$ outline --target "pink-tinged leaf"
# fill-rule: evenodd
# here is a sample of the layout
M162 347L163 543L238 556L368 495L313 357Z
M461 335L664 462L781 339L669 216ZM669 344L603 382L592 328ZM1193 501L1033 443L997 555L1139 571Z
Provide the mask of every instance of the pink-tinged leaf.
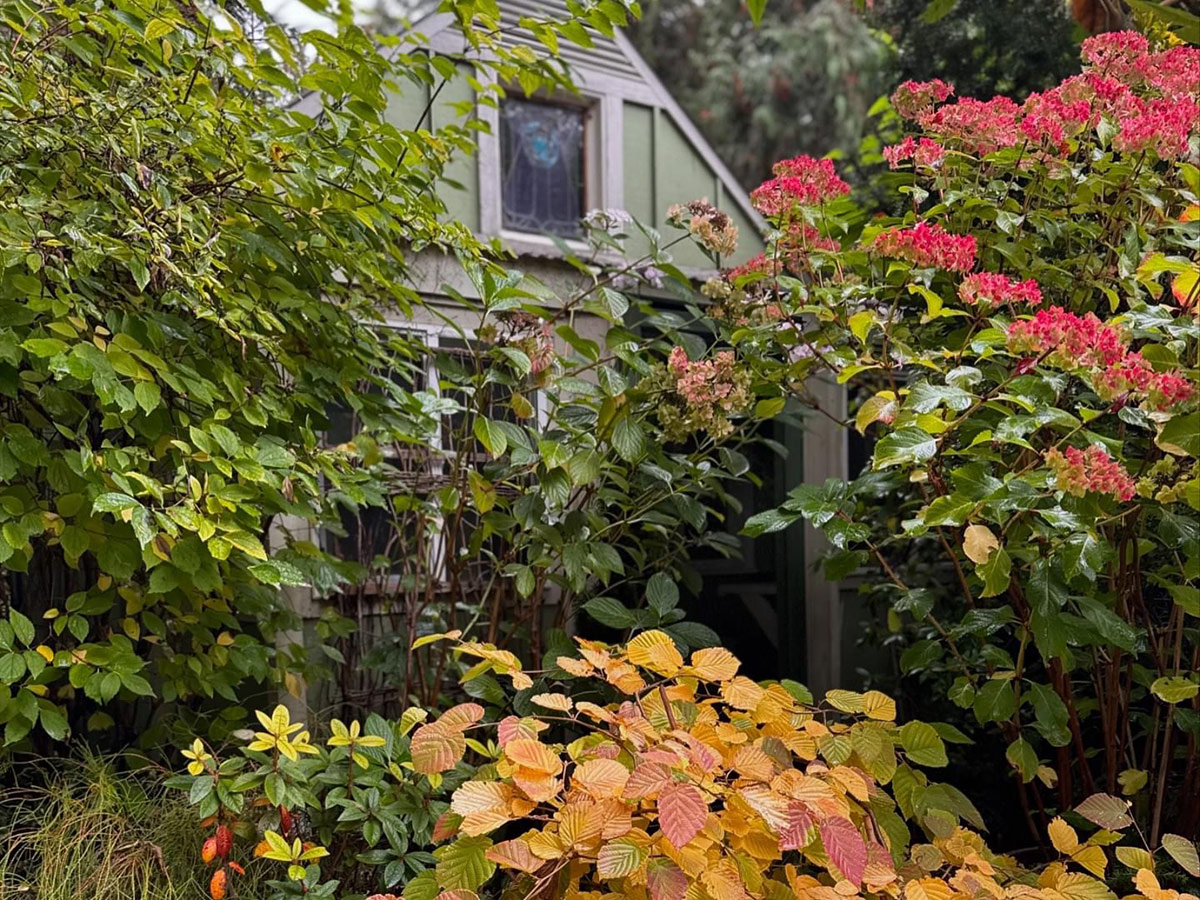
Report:
M707 819L708 807L703 795L696 786L686 783L673 783L662 789L659 794L657 802L660 828L668 840L676 849L680 849L690 842L702 829Z
M1105 793L1097 793L1088 797L1074 809L1079 815L1102 828L1112 831L1118 831L1132 824L1132 820L1128 813L1130 802Z
M432 842L439 843L452 837L458 833L463 817L447 810L438 819L435 824L432 834Z
M436 721L448 728L464 729L480 721L484 715L483 707L475 703L463 703L450 708Z
M819 829L826 854L846 879L857 886L861 884L867 860L867 850L865 840L851 821L843 817L832 817L820 822Z
M634 769L625 785L623 796L627 799L639 799L653 795L670 783L670 768L658 762L641 762Z
M463 889L458 889L440 892L435 900L479 900L478 895L472 891Z
M652 900L684 900L689 884L686 874L673 862L664 858L654 858L649 862L647 872L647 880Z
M497 726L497 739L502 749L512 740L523 739L536 739L538 734L545 726L533 718L520 718L516 716L508 716L500 721Z
M466 749L466 739L462 732L456 728L444 726L440 720L420 727L413 735L410 746L410 752L414 768L418 773L427 775L443 772L455 766L464 756Z
M791 800L787 808L787 823L780 832L780 851L801 849L811 842L813 836L812 831L814 820L803 803L797 800Z

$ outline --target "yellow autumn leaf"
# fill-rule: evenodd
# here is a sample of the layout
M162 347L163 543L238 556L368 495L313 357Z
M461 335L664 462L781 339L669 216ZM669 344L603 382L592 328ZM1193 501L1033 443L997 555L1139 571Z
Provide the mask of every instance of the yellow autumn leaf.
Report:
M1071 855L1072 860L1098 877L1104 879L1107 863L1107 858L1102 848L1098 846L1090 845L1081 847Z
M1071 855L1080 847L1077 833L1062 817L1055 817L1048 826L1048 833L1052 844L1057 851L1065 855Z
M930 877L909 881L905 886L905 900L951 900L955 892L949 885L940 879Z
M894 721L897 713L895 701L890 697L880 691L870 690L862 695L863 712L870 718L882 721Z
M966 528L964 534L963 548L964 552L970 560L978 565L986 564L992 551L999 548L1000 544L994 533L986 526L974 524Z
M572 707L573 701L565 695L558 693L543 693L535 695L530 698L530 702L541 707L567 713Z
M630 641L627 647L628 660L635 665L668 677L675 675L683 665L683 659L670 636L661 630L649 630L639 634Z
M696 677L706 681L727 681L735 676L740 665L740 661L729 651L723 648L714 647L697 650L691 654L690 670Z

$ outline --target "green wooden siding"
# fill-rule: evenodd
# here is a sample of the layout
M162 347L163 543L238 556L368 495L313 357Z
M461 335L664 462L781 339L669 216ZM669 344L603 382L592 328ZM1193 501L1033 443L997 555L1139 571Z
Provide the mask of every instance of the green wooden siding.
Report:
M656 226L666 243L680 235L680 231L665 224L665 213L671 205L705 197L732 216L742 236L738 254L721 262L726 265L736 264L763 250L755 226L737 205L737 200L664 108L628 101L623 104L622 126L623 207L638 221ZM479 161L476 157L457 152L445 171L449 182L439 185L438 191L447 208L448 219L462 222L478 233L481 229ZM422 127L432 129L469 121L463 112L474 99L468 68L460 65L462 76L444 84L431 106ZM389 100L388 119L400 129L414 129L431 99L429 86L406 84ZM711 261L692 245L681 243L670 251L677 265L698 269L711 269ZM636 257L647 251L647 242L639 236L630 239L629 252ZM593 152L604 150L603 134L590 144ZM591 206L601 205L597 199L588 198ZM597 117L590 118L591 127L597 127Z
M666 225L665 214L670 205L706 198L731 215L741 234L739 253L725 263L736 264L762 251L762 244L755 226L739 208L717 175L674 122L666 110L626 102L623 123L625 208L638 220L655 224L667 242L679 235L679 231ZM677 264L697 268L712 267L708 258L693 246L681 244L671 250Z

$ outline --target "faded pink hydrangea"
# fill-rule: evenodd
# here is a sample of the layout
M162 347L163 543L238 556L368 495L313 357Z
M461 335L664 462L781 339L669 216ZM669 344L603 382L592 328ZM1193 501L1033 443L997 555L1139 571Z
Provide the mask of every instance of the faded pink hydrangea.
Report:
M954 93L954 86L939 79L934 79L928 82L907 81L901 84L891 96L891 102L898 114L907 119L917 119L919 115L928 111L936 104L944 101Z
M1006 303L1022 303L1036 306L1042 302L1042 294L1036 281L1032 279L1021 281L1015 281L1002 274L980 272L968 276L960 285L958 291L959 297L966 303L973 305L984 303L999 305Z
M744 411L751 401L749 372L737 366L733 351L720 351L710 360L690 361L684 348L676 346L669 355L665 369L666 380L664 401L656 409L660 423L671 440L682 440L692 433L703 432L717 439L725 437L734 431L731 417Z
M1136 494L1136 484L1119 461L1112 459L1104 449L1096 444L1092 444L1084 452L1075 447L1068 447L1063 453L1053 447L1045 453L1044 460L1054 474L1056 486L1061 490L1075 496L1083 496L1090 492L1105 494L1122 501L1130 501Z

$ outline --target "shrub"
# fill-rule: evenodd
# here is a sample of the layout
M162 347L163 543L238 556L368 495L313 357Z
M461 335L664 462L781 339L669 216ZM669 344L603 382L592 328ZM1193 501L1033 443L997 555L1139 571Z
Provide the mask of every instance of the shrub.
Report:
M336 38L319 29L296 36L270 24L260 2L201 10L189 2L29 5L5 0L0 48L0 113L6 124L0 159L8 183L0 210L0 561L14 586L15 609L0 619L0 717L6 745L122 726L114 741L153 740L166 721L160 702L195 710L210 699L233 708L249 684L296 686L322 667L279 637L297 625L278 588L304 584L326 591L345 581L346 570L304 537L307 528L337 520L332 491L358 502L380 497L384 486L351 448L322 445L329 406L351 404L385 422L429 420L418 398L383 375L408 345L373 330L387 309L408 312L420 299L411 288L407 248L431 246L454 252L496 277L480 243L460 224L446 221L436 188L451 150L473 147L468 127L396 127L382 115L395 88L423 90L456 71L449 60L407 50L404 38L372 38L353 23L349 7L328 10ZM516 79L529 90L566 83L559 65L502 43L483 9L451 1L474 48L483 94ZM581 26L570 18L538 26L545 42ZM320 116L289 107L297 89L311 93ZM623 6L587 12L594 22L624 21ZM322 644L348 627L327 618L316 625Z
M1196 168L1200 49L1177 45L1154 51L1140 35L1121 32L1087 40L1083 73L1025 101L952 99L953 85L903 84L892 101L918 130L886 153L896 173L887 177L911 208L902 219L867 219L853 207L828 161L788 160L753 196L776 229L765 256L709 285L715 326L753 377L756 395L806 402L805 379L820 376L850 385L861 399L850 424L873 439L872 466L852 481L797 485L780 509L759 513L746 527L751 535L775 531L803 517L824 530L834 548L825 563L831 578L868 570L867 590L890 605L889 623L908 640L899 662L904 672L941 688L979 723L1003 735L1034 834L1033 810L1064 809L1097 790L1131 797L1153 843L1167 830L1195 833L1200 807L1185 800L1200 795L1200 683L1197 678L1200 457L1197 377L1200 220L1200 170Z

